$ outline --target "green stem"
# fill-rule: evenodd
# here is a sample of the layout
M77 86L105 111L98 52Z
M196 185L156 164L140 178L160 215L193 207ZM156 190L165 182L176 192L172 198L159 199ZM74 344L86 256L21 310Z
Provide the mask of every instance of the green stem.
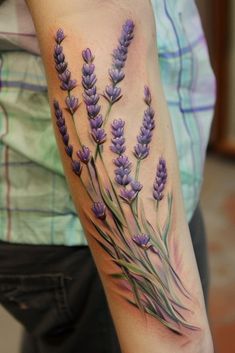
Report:
M108 108L105 115L103 125L104 128L108 120L110 112L111 112L112 105L113 104L109 102Z
M135 176L135 180L138 181L140 169L140 165L141 161L139 158L137 161ZM136 214L138 215L138 195L134 201L134 209Z

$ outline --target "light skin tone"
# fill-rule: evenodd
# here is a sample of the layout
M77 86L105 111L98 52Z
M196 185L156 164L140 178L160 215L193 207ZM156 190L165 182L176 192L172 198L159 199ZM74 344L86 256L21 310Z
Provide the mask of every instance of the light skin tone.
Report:
M156 353L161 352L213 353L213 350L200 282L182 202L176 152L168 111L162 89L158 67L155 37L155 26L151 6L144 1L70 1L69 5L59 0L55 2L27 0L34 21L47 76L52 118L59 149L69 187L104 287L123 353L140 352ZM113 161L124 154L132 164L130 176L137 177L143 188L136 193L134 201L131 205L118 195L115 204L126 221L123 227L123 237L128 239L128 260L131 264L142 261L138 266L153 276L150 281L138 282L136 270L125 267L127 260L120 251L127 244L120 242L121 232L115 224L111 206L107 202L99 188L105 190L115 188L117 195L131 188L131 182L126 186L116 180L114 172L117 168ZM130 41L124 68L125 78L115 85L121 89L122 98L111 105L103 95L106 86L113 84L114 76L110 78L108 72L114 63L111 54L117 46L123 26L129 18L132 22L134 36ZM147 157L139 162L139 173L136 174L137 156L133 154L143 121L144 111L151 108L154 112L155 127L148 128L151 132L150 150ZM95 119L98 113L89 112L88 103L83 99L90 87L96 87L103 117L103 127L106 133L105 142L97 146L97 129L91 134L90 119ZM65 57L64 62L68 62L72 80L77 79L76 87L60 87L67 79L59 77L54 65L63 62L60 56L61 46ZM116 118L124 122L125 152L115 150L115 132L118 126L110 125ZM82 151L80 143L88 147L95 164L95 170L90 161L89 167L76 152ZM147 297L151 297L151 302L157 304L150 314L146 309L146 291L138 287L138 283L147 284ZM82 70L85 64L89 70L93 64L97 80L94 84L86 81L88 74ZM165 299L179 302L181 306L173 304L173 314L168 305L160 305L161 301L158 296L162 291ZM142 222L143 210L154 232L144 229ZM165 244L162 233L166 226L169 214L171 220ZM76 161L73 171L71 167L71 160ZM55 59L55 44L59 47ZM79 107L76 100L72 101L71 96L78 98ZM123 274L122 279L112 274ZM90 49L95 58L91 58L90 52L86 48ZM67 149L72 144L73 151ZM154 291L151 282L156 284ZM66 97L70 98L66 106ZM156 170L159 174L156 181ZM182 321L178 315L184 316ZM56 123L60 118L59 127ZM63 128L66 124L67 132Z

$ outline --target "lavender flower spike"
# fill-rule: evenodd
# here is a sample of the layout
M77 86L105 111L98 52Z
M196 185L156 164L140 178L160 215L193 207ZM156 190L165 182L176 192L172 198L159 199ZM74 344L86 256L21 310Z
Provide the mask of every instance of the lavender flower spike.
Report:
M56 34L55 38L56 44L54 50L54 55L55 67L58 73L58 76L61 82L60 88L66 91L70 91L75 88L77 84L76 80L71 79L71 72L67 69L68 65L65 61L65 56L63 52L63 48L61 44L65 37L64 33L62 29L59 29Z
M154 115L155 115L154 111L151 106L151 94L149 89L146 85L144 88L144 100L148 107L145 111L144 114L142 125L140 129L139 135L137 137L137 143L135 147L134 148L134 154L137 159L140 160L144 159L148 157L150 148L149 145L151 143L152 137L152 131L155 127Z
M67 128L66 123L64 118L63 113L57 100L54 100L53 105L56 118L56 123L62 138L63 144L64 142L65 150L66 154L71 158L72 158L73 150L73 146L69 144L69 136L67 132Z
M163 193L167 179L167 175L166 162L163 158L160 158L158 163L156 175L153 187L153 196L155 200L160 201L163 199L164 195Z
M113 52L112 57L113 55L113 63L112 67L109 71L110 78L111 84L107 86L104 93L104 97L108 100L110 104L117 102L121 97L121 89L115 86L124 79L125 75L123 70L127 58L128 48L133 38L134 25L133 21L128 19L123 25L121 35L119 39L119 43L117 47Z
M98 219L105 220L106 216L106 206L102 203L104 202L95 202L92 207L92 210L95 215Z
M131 164L127 156L123 155L121 155L114 160L114 164L118 167L117 168L115 171L115 176L116 174L115 181L120 185L125 186L129 184L132 180L131 175L130 177L131 169Z

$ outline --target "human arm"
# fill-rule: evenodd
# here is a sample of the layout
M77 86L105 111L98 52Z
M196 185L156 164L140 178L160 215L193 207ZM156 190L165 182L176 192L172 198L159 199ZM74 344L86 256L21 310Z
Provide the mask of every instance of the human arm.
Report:
M143 1L70 1L68 6L59 0L56 4L41 1L28 0L36 27L48 80L49 94L56 135L70 190L102 280L123 352L211 352L210 335L197 271L188 229L183 209L174 139L157 67L157 55L155 47L155 27L150 5ZM111 81L108 72L112 62L111 52L117 47L121 29L128 18L134 23L134 37L128 45L128 53L123 70L126 77L113 86L121 89L122 98L116 93L119 100L111 105L102 95L105 87L120 79L118 72L111 72ZM80 162L82 154L76 155L76 151L81 150L80 142L88 147L94 158L87 163ZM132 185L129 176L139 181L143 186L142 190L131 193L138 185ZM104 122L100 128L96 110L100 104ZM70 79L63 68L67 61L71 75ZM90 58L90 51L81 52L89 47L96 58ZM98 95L94 94L90 97L89 92L96 87ZM121 119L120 121L110 126L114 119ZM133 196L133 204L125 201ZM123 59L116 57L116 66ZM66 96L70 111L66 110ZM131 22L126 29L131 32ZM104 118L109 108L109 118ZM148 91L146 84L150 89L152 100ZM77 107L77 96L81 104ZM93 109L89 108L93 99ZM63 31L57 32L60 27Z

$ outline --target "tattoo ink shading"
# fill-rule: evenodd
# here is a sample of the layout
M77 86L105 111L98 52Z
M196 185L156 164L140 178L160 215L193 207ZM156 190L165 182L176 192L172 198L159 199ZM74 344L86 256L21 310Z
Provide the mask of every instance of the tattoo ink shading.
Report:
M130 158L126 155L125 121L121 119L114 119L110 125L111 139L110 150L114 153L113 166L113 177L109 176L105 161L102 156L102 147L107 141L107 133L103 127L109 118L107 113L104 120L101 111L100 98L96 86L97 78L95 73L94 56L89 48L85 49L82 53L84 63L82 69L83 101L86 107L92 140L95 146L95 155L87 146L80 144L81 148L74 154L74 148L69 142L70 138L64 116L65 112L74 118L74 114L79 108L79 99L75 96L71 95L71 91L76 87L77 81L73 79L64 55L61 43L66 39L63 29L58 29L55 38L54 60L60 83L61 91L67 91L63 109L57 100L54 100L54 112L57 126L63 142L66 154L70 158L73 172L78 177L87 193L92 205L85 211L86 215L96 231L91 234L103 250L111 257L116 269L111 276L119 285L125 283L126 290L124 295L127 301L142 312L155 318L172 331L181 335L198 328L187 322L188 307L183 303L190 300L189 294L171 263L168 239L171 233L173 194L170 188L167 173L167 163L163 156L159 158L156 169L156 174L150 195L158 213L160 207L165 208L166 218L163 225L158 220L155 226L150 223L146 215L141 196L141 192L144 186L139 180L140 165L148 158L155 125L155 113L152 107L152 99L149 87L144 86L144 100L146 108L133 153L136 163L136 167L134 171ZM125 77L123 69L127 58L128 48L133 38L134 24L132 20L127 20L123 26L118 46L113 52L113 66L109 73L111 84L105 88L104 96L109 101L109 113L113 104L122 98L121 89L118 85ZM82 176L87 171L89 185L84 183ZM102 163L95 162L98 154Z

